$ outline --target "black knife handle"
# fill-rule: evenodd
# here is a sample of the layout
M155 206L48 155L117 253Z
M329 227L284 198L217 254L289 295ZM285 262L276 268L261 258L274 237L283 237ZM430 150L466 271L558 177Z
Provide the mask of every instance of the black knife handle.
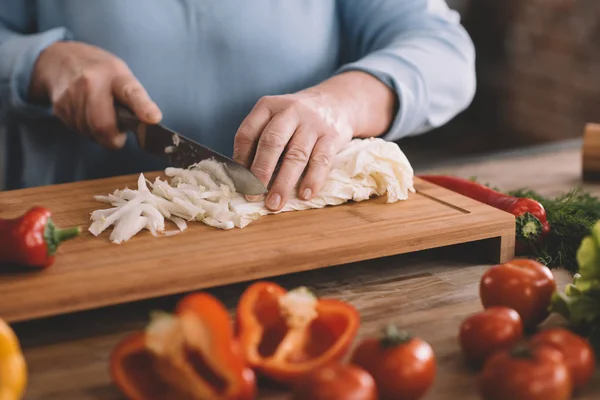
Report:
M140 123L139 119L130 110L123 106L115 103L115 108L117 120L118 127L120 131L125 131L129 130L135 133Z

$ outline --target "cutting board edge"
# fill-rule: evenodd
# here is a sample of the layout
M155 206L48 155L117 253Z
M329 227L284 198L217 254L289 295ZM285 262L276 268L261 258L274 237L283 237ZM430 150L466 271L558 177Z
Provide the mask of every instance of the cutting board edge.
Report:
M58 310L51 310L35 312L29 312L23 315L3 314L2 318L9 323L23 322L33 320L109 307L163 297L177 295L235 284L272 278L288 274L300 273L320 269L342 266L348 264L381 258L406 254L469 243L481 242L483 244L491 239L498 239L497 248L498 258L497 262L506 262L514 256L514 236L488 234L474 239L464 240L459 240L455 242L438 246L417 246L415 250L397 251L386 251L379 254L372 253L367 257L348 257L337 263L317 265L306 263L302 266L294 266L282 271L269 271L265 273L252 273L241 278L232 275L230 279L208 281L186 287L169 290L156 291L150 294L123 296L119 301L101 300L94 302L81 303L77 306L62 307Z
M283 270L257 273L257 266L246 268L252 271L241 279L239 274L219 279L211 279L200 284L186 285L164 290L158 290L152 287L143 294L137 294L133 292L126 296L119 294L119 300L94 299L94 301L85 301L76 305L68 304L64 299L56 298L58 306L48 307L17 313L0 314L0 316L10 322L16 322L48 317L56 315L112 306L124 303L129 303L146 299L172 295L198 290L278 276L286 274L326 268L383 257L409 253L475 241L485 241L486 239L499 238L497 251L499 260L505 260L514 254L514 238L515 220L513 215L486 205L436 185L415 178L415 185L421 188L420 192L437 201L463 211L462 215L458 213L451 218L463 221L452 231L464 230L464 225L476 226L482 229L486 227L494 231L483 234L474 234L462 239L452 240L446 239L440 244L432 244L430 240L425 243L413 245L408 249L402 249L392 246L377 250L370 249L368 256L348 255L338 255L336 262L306 262L300 265L292 265ZM125 177L119 177L119 181L125 182L138 174ZM96 182L115 181L110 178L96 180ZM61 189L70 184L63 184ZM344 244L337 246L343 249Z

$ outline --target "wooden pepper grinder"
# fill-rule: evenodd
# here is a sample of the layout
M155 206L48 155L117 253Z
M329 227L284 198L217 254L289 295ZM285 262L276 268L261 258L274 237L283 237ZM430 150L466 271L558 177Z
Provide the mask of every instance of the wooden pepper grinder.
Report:
M600 124L594 123L588 123L585 127L583 140L582 153L582 176L584 181L600 181Z

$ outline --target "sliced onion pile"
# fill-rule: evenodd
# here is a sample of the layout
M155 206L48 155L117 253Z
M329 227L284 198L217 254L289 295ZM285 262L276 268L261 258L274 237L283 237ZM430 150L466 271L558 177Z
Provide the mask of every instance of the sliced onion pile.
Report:
M109 240L117 244L128 240L145 228L156 236L168 236L181 232L187 228L187 222L196 221L221 229L242 228L261 216L274 213L265 208L263 201L249 202L235 190L234 184L226 172L224 165L214 160L204 160L185 169L169 168L165 170L167 181L156 178L153 183L140 174L136 190L126 188L115 190L112 194L95 196L95 200L110 204L111 208L94 211L91 215L92 223L88 231L97 236L113 225ZM413 181L414 172L407 158L396 144L379 139L354 139L336 157L323 189L309 201L301 200L294 195L280 212L306 210L341 204L350 201L363 201L375 196L387 195L387 202L392 203L407 199L409 192L414 192ZM173 222L178 230L166 230L165 219Z

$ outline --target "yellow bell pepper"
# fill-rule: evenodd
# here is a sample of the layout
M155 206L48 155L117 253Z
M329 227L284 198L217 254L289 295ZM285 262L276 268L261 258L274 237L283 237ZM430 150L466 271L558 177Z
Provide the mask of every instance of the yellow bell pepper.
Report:
M21 400L27 383L27 369L24 357L18 339L13 331L7 323L0 319L0 400Z

